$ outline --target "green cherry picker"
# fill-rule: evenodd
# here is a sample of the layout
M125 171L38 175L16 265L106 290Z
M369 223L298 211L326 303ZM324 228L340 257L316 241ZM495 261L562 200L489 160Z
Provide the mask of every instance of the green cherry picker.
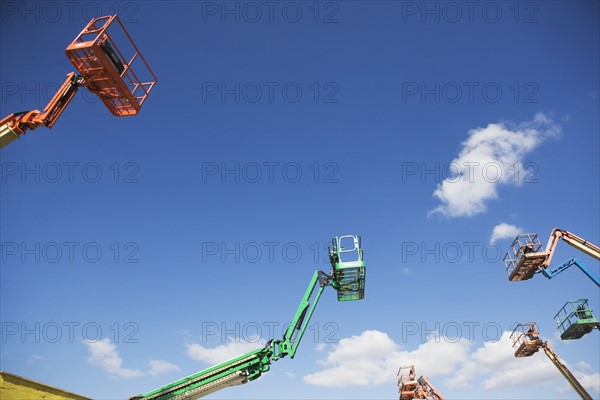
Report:
M294 317L282 340L270 340L265 346L194 374L144 394L131 397L130 400L164 400L168 399L187 400L197 399L227 387L243 384L256 379L269 370L272 361L276 361L287 356L293 359L324 288L329 285L336 290L338 301L360 300L364 298L365 278L366 267L364 262L360 236L347 235L333 238L332 243L329 247L329 257L332 269L329 275L318 269L314 274L302 299ZM347 258L352 257L351 261L342 261L344 254Z

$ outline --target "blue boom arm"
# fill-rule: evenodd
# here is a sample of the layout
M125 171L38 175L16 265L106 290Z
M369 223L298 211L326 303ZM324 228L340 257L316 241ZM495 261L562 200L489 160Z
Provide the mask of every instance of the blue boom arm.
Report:
M600 287L600 281L598 277L591 272L588 267L584 265L581 261L576 258L571 258L571 259L561 264L554 268L550 269L546 268L541 270L543 275L550 279L567 269L571 266L575 265L591 279L596 285Z

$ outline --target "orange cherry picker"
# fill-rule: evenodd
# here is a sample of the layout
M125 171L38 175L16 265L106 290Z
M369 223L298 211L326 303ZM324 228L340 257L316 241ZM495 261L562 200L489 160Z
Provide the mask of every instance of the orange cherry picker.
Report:
M524 324L518 324L510 336L512 341L512 345L515 350L515 357L519 358L532 356L541 348L547 356L569 383L582 399L587 400L592 400L592 398L566 366L566 365L556 354L551 348L547 341L542 341L539 337L535 322L531 322Z
M416 375L414 365L410 365L408 366L400 367L397 376L398 376L399 400L411 400L415 399L438 400L445 400L445 398L430 382L426 377L422 376L416 380ZM403 373L403 369L408 371Z
M41 126L52 128L71 101L80 87L84 87L98 96L113 115L120 116L136 115L157 81L156 77L116 14L92 19L83 30L66 49L66 55L79 73L69 72L65 81L43 111L36 110L13 113L0 120L0 149L24 135L28 130L33 130ZM121 47L116 47L115 36L123 40Z
M580 251L600 261L600 248L586 240L570 232L558 228L554 228L544 250L537 234L523 234L516 237L511 246L511 250L504 256L504 261L508 275L510 281L521 281L531 279L535 273L541 273L549 279L557 275L571 266L575 265L583 272L598 286L600 286L600 279L590 271L581 261L576 258L572 258L553 268L549 268L557 245L560 239Z

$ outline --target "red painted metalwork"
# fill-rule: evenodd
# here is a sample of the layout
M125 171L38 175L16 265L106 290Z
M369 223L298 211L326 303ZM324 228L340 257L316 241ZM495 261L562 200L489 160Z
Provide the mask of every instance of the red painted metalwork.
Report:
M148 64L119 19L117 15L99 17L91 20L82 31L66 49L66 55L84 79L84 85L92 92L98 95L101 100L112 113L117 116L136 115L157 81L155 76ZM117 44L113 38L118 35L128 39L129 52L121 51L125 44ZM133 67L133 63L139 60L136 64L137 72Z

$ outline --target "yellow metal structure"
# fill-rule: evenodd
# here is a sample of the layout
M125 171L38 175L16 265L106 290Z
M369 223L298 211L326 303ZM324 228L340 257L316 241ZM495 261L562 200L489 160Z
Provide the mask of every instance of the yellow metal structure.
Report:
M90 398L82 396L22 377L6 372L0 372L0 399L5 400L55 400L91 400Z

